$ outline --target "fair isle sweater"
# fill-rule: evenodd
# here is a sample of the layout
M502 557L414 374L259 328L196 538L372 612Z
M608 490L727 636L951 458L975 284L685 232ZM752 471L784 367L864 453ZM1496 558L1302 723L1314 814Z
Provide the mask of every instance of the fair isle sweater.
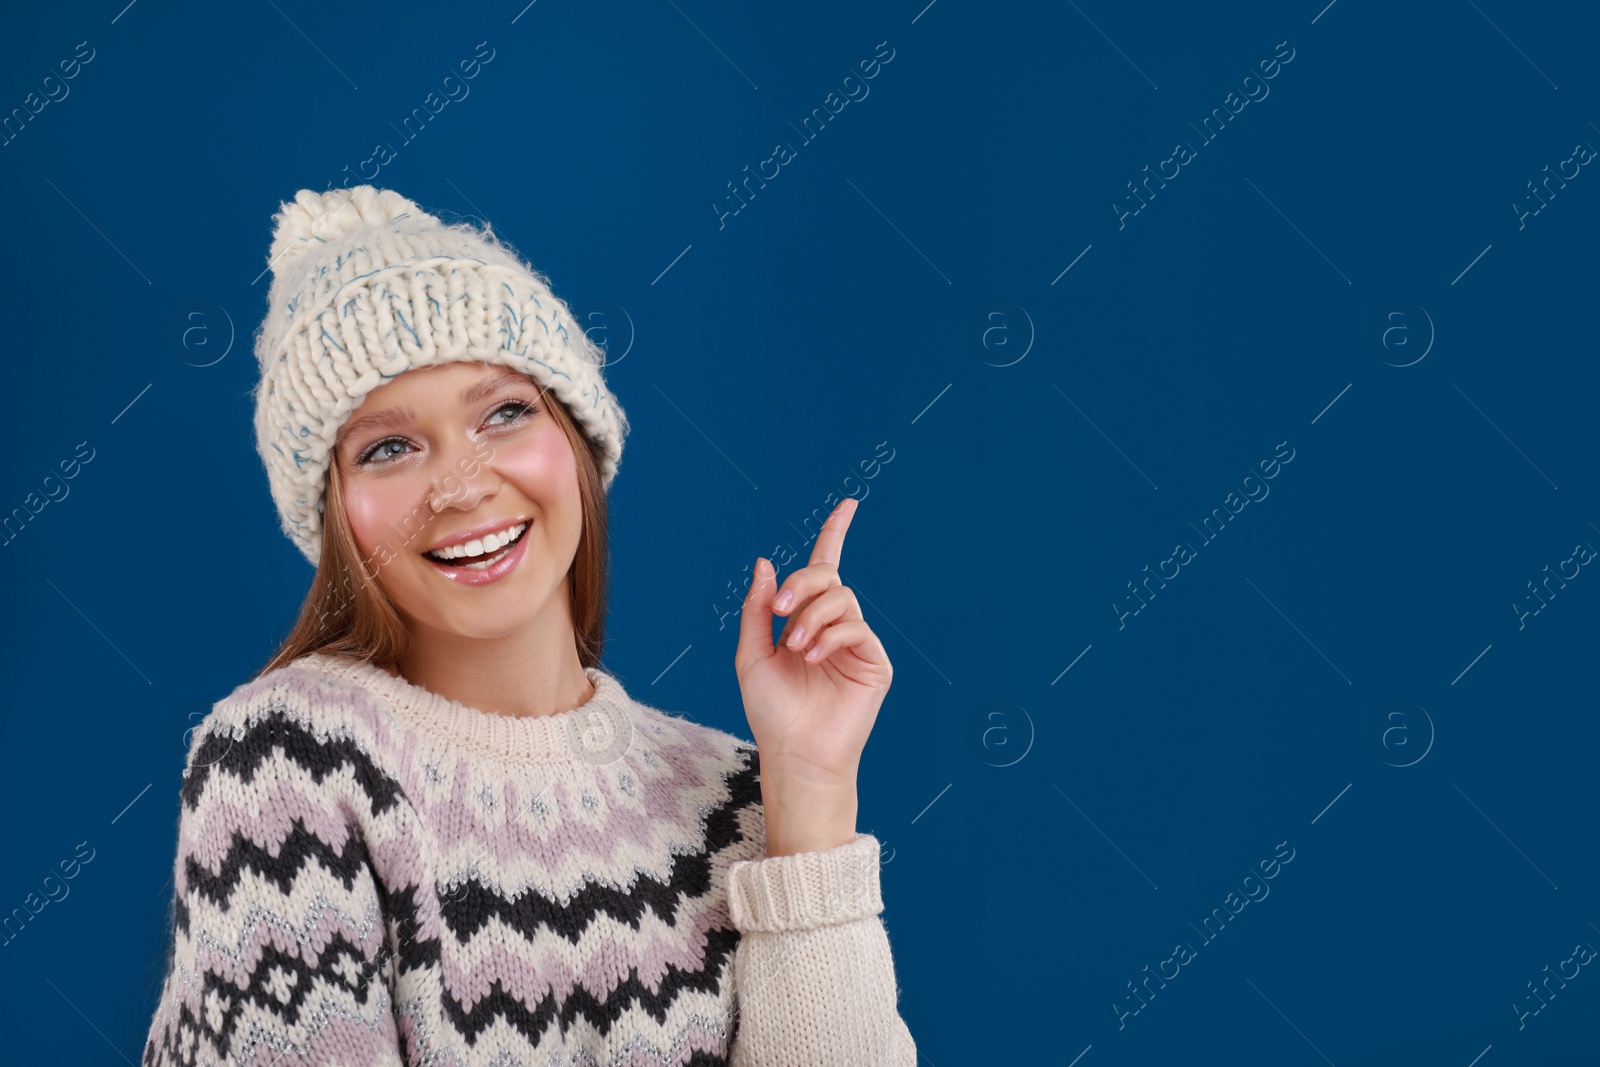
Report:
M914 1066L917 1052L898 1010L894 967L881 913L879 842L867 833L832 849L766 858L757 751L750 742L632 700L614 675L587 668L595 696L578 708L547 716L519 717L488 713L423 689L374 665L315 652L244 684L216 705L193 736L180 794L170 958L142 1059L144 1067L187 1065L446 1067Z

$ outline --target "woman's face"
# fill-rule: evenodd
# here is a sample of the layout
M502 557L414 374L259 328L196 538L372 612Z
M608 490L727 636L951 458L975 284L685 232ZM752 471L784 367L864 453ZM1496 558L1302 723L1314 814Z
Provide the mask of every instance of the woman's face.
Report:
M566 581L582 531L581 502L576 461L567 437L548 409L551 402L528 377L503 366L472 362L454 362L408 371L368 393L343 426L334 452L342 477L345 510L365 567L411 626L474 638L513 637L531 627L570 631L572 624Z

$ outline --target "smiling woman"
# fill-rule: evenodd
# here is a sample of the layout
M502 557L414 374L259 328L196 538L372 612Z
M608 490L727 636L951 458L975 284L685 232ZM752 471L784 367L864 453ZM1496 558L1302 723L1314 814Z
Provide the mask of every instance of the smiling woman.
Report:
M216 704L194 733L180 793L168 968L143 1055L144 1067L290 1057L306 1064L566 1063L914 1065L917 1050L897 1011L894 963L882 921L879 841L855 830L855 767L889 683L890 665L836 569L854 504L836 509L817 536L811 562L778 587L770 563L758 560L734 664L755 743L637 701L601 663L607 584L607 496L629 424L601 375L602 358L543 279L489 233L443 224L398 194L363 186L348 193L303 191L278 214L268 318L258 336L257 440L283 530L316 568L297 623L259 673ZM771 642L774 613L790 616L780 648Z
M525 649L562 649L549 613L572 613L575 661L568 670L598 666L603 647L607 589L608 526L600 464L591 445L551 390L539 388L530 375L478 362L456 362L409 371L371 392L339 436L330 468L323 558L295 628L264 669L272 670L312 651L327 650L399 665L408 678L433 674L416 657L419 631L429 635L419 651L432 660L460 662L459 637L471 642L491 639ZM486 554L483 539L520 525L521 535ZM494 596L466 598L451 585L485 590ZM547 604L544 618L517 614L525 606Z

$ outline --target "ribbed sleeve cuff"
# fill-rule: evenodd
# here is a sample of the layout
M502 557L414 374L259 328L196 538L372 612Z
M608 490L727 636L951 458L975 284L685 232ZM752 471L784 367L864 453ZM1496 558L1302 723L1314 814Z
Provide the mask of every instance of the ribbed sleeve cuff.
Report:
M728 892L732 922L740 932L774 932L805 929L838 924L877 914L883 910L880 877L880 842L871 834L858 834L854 841L827 850L735 862L729 867Z

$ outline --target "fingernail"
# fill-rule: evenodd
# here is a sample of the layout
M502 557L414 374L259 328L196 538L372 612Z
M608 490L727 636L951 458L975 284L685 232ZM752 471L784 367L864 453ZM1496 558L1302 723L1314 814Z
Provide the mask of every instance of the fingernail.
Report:
M820 644L815 644L807 652L804 657L805 660L813 662L820 658L821 653Z
M786 589L779 594L774 603L774 609L780 611L787 610L793 602L793 591Z
M797 626L791 633L789 643L791 648L798 650L804 646L805 628L802 626Z

